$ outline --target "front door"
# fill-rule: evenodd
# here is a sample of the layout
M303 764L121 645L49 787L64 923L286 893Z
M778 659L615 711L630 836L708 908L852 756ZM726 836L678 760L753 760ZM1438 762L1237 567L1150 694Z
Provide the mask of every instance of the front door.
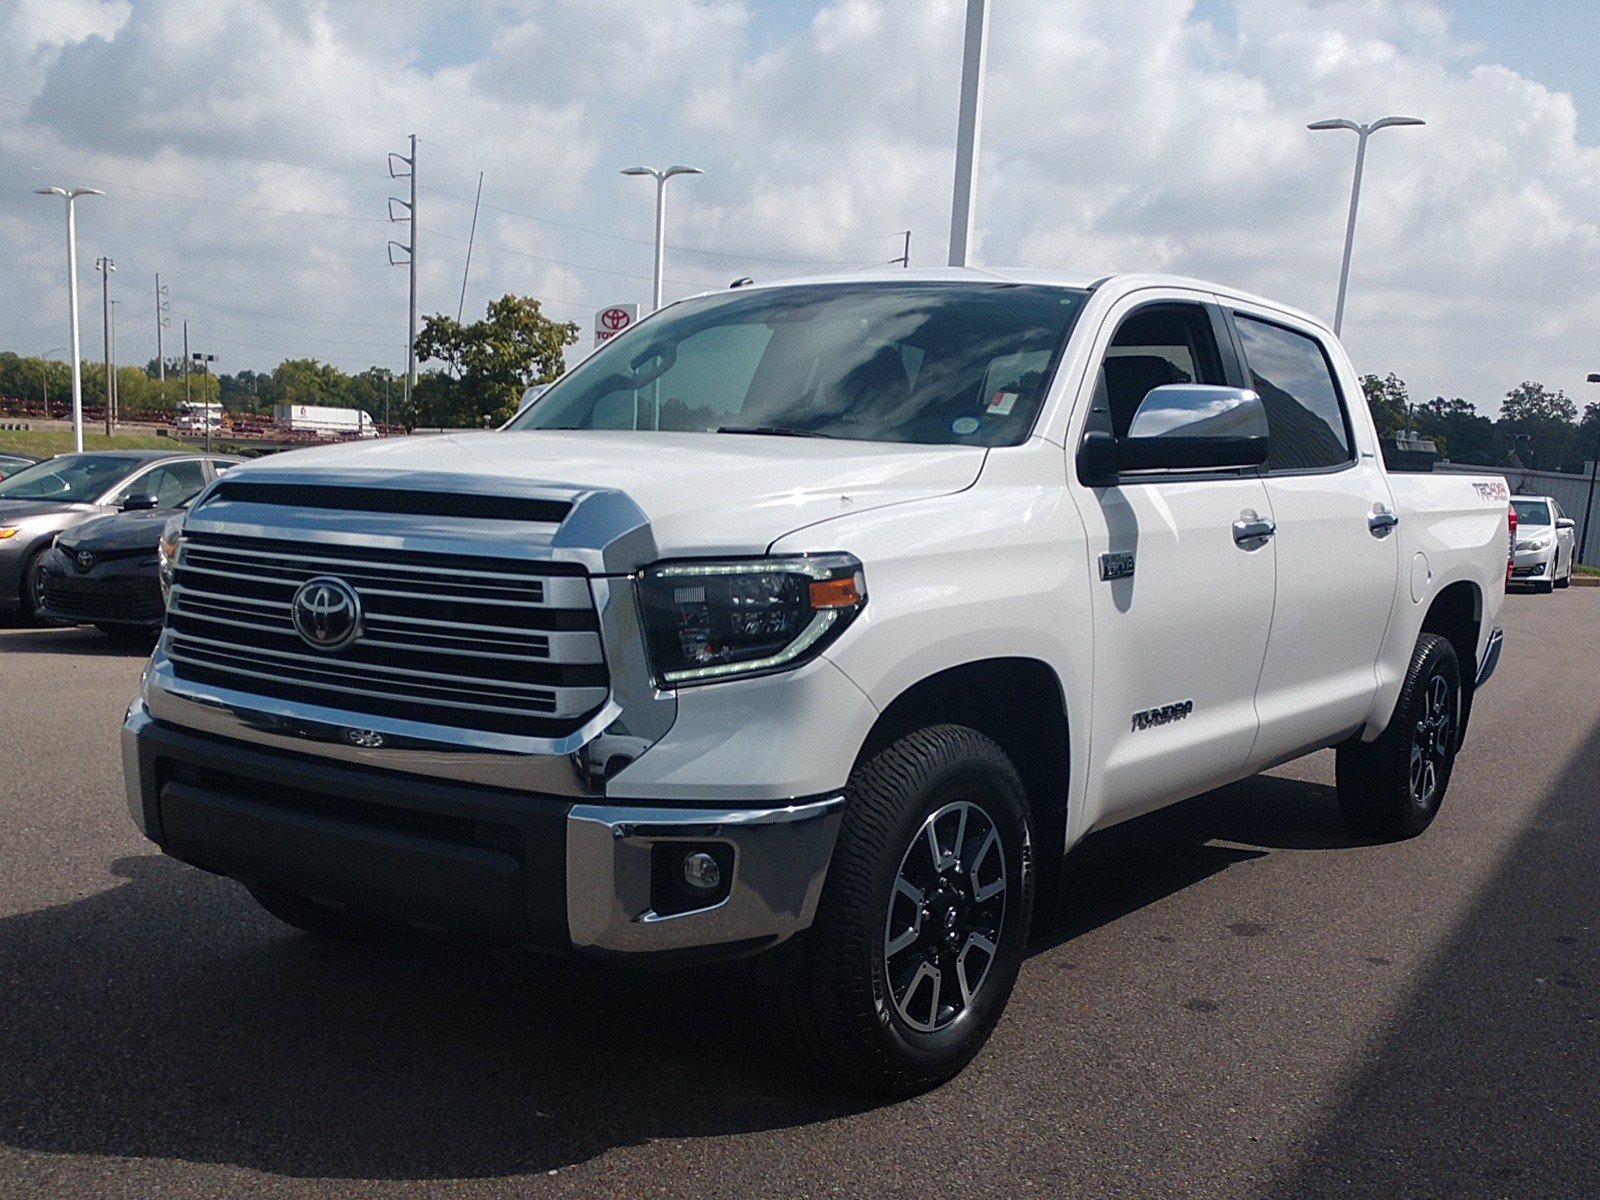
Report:
M1265 485L1255 472L1123 474L1117 486L1074 490L1084 513L1094 614L1094 697L1086 816L1093 825L1107 824L1241 777L1257 732L1254 699L1273 609L1275 548L1269 538L1236 538L1235 523L1271 517ZM1120 436L1146 392L1167 382L1228 383L1212 310L1196 299L1125 304L1102 328L1095 405Z

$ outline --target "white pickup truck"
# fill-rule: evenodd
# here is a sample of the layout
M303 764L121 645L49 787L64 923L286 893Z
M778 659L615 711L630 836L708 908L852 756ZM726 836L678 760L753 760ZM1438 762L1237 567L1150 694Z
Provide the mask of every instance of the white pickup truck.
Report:
M809 1062L851 1085L906 1095L948 1079L978 1052L1001 1014L1067 851L1091 832L1325 747L1337 747L1338 801L1353 827L1374 838L1417 835L1439 810L1473 702L1500 654L1509 493L1500 477L1387 476L1352 364L1324 324L1274 303L1189 279L983 271L898 272L735 289L674 303L596 351L503 430L308 450L237 467L209 489L162 539L169 617L123 732L128 799L137 825L169 855L242 881L271 913L312 932L353 937L408 925L640 965L752 956L773 1017Z

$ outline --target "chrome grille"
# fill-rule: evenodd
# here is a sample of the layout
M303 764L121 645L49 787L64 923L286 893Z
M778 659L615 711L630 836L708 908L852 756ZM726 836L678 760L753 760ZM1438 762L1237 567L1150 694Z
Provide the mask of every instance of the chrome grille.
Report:
M580 571L558 564L194 533L182 543L169 607L165 648L176 678L311 704L357 718L368 715L522 736L557 737L572 732L606 701L609 682L588 581ZM308 647L291 623L291 601L299 586L316 576L335 576L357 591L364 615L360 637L339 651Z

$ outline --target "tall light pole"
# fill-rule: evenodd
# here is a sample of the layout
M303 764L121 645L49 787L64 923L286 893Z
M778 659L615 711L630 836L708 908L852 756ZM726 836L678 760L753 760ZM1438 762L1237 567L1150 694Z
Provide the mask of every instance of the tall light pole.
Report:
M1583 556L1588 546L1588 533L1591 511L1593 507L1597 473L1600 469L1600 424L1597 424L1596 443L1591 461L1591 468L1589 486L1579 547L1576 556L1580 562L1584 561ZM1592 373L1587 376L1588 383L1600 383L1600 373Z
M191 357L196 362L200 364L202 373L202 396L204 416L203 421L205 429L205 453L210 454L212 447L211 419L209 393L209 378L212 373L211 365L219 360L217 355L198 352L194 352ZM220 419L220 390L219 392L219 421Z
M958 124L949 252L949 266L967 267L975 216L976 174L982 118L983 95L988 29L988 0L968 0L965 30L961 93Z
M654 275L652 311L659 310L663 302L665 216L665 197L667 180L678 175L694 175L705 174L701 168L675 165L663 170L642 166L631 167L622 170L620 174L632 176L649 176L655 179L657 188Z
M112 434L111 416L113 395L112 357L111 350L111 313L109 293L109 275L116 270L113 260L107 257L101 257L96 260L94 268L102 274L104 355L105 379L105 432L108 437Z
M1310 123L1307 128L1313 131L1347 129L1359 135L1340 278L1333 327L1336 336L1341 333L1359 198L1367 141L1370 135L1381 129L1393 126L1422 126L1426 122L1419 118L1400 116L1388 116L1367 124L1360 124L1347 119L1331 119Z
M52 355L59 353L65 353L65 347L46 350L41 356L41 380L42 398L44 410L44 419L48 421L50 417L50 412L48 394L48 361Z
M80 454L83 450L82 397L79 317L76 264L75 199L85 195L105 195L100 189L51 187L36 190L37 194L62 196L66 201L66 209L69 297L72 360L71 367L75 448Z

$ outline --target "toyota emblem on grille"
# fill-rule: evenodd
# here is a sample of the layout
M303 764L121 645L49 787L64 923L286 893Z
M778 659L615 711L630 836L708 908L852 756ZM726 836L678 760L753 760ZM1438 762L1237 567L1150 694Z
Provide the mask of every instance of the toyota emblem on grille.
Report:
M361 607L357 593L344 581L331 577L317 577L306 582L295 593L291 606L293 625L300 636L308 645L321 650L338 650L353 641L360 631Z
M79 550L75 557L75 564L78 570L83 573L87 573L93 568L95 561L95 557L93 553L87 550Z

